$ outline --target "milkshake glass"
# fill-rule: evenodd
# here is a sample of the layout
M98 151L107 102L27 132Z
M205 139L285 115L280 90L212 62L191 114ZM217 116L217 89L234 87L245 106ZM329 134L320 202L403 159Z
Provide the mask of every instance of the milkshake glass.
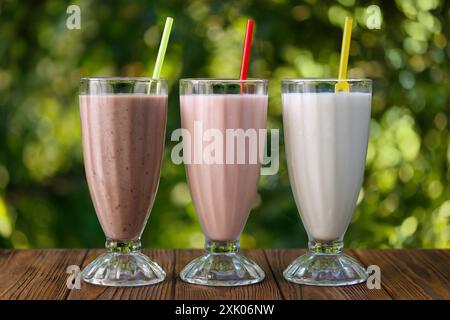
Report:
M239 254L239 239L251 209L256 193L260 173L261 157L264 151L265 137L266 122L268 97L266 80L202 79L182 79L180 83L180 103L182 128L189 133L188 138L183 136L183 150L188 182L196 213L206 238L204 255L190 262L180 273L181 279L189 283L216 286L234 286L252 284L262 281L266 275L255 262Z
M348 79L350 92L335 92L336 79L291 79L282 81L282 89L283 121L289 176L294 198L309 239L309 251L294 261L284 272L284 277L288 280L296 283L313 285L332 286L357 284L366 280L367 276L366 270L359 262L342 252L344 235L352 217L358 197L363 179L369 132L372 86L371 80L363 79Z
M106 253L98 257L82 270L81 274L84 281L94 284L112 286L137 286L157 283L164 280L165 274L161 267L140 252L141 244L140 239L154 202L159 181L163 153L167 112L167 82L163 79L137 78L82 78L80 85L80 110L82 130L82 140L85 171L90 192L97 215L106 237Z

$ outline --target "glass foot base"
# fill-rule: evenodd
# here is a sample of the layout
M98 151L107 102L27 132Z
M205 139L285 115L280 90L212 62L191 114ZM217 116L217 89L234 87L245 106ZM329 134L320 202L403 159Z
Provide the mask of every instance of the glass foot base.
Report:
M192 261L181 271L180 276L183 281L194 284L213 286L236 286L253 284L261 281L265 278L265 274L261 268L254 262L250 259L244 256L235 253L227 254L210 254L208 253Z
M184 281L193 284L212 286L237 286L254 284L262 281L265 277L265 273L257 264L247 257L238 254L239 242L234 242L224 243L208 242L206 246L207 252L203 255L193 260L181 271L180 278Z
M343 253L321 253L309 252L298 258L287 267L283 274L286 280L299 284L322 286L337 286L352 285L364 282L367 278L367 273L365 269L361 264L351 257Z
M97 285L110 286L139 286L155 284L164 280L166 275L160 266L151 260L145 255L138 251L132 252L108 252L98 257L81 271L81 277L85 282Z

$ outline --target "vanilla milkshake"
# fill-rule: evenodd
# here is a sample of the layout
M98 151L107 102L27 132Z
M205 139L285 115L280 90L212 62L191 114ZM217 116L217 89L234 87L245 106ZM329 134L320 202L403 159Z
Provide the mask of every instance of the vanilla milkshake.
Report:
M363 179L369 132L371 106L372 82L367 79L346 79L345 81L334 79L291 79L282 81L282 108L285 142L289 176L292 192L304 226L308 235L308 252L295 260L286 268L283 274L288 281L301 284L325 286L349 285L364 282L367 278L367 273L363 265L343 252L343 238L353 214Z
M249 284L261 281L264 277L264 273L258 265L249 259L239 254L239 239L248 217L255 197L260 173L261 155L264 151L265 135L261 136L259 131L266 128L267 108L267 80L253 80L245 81L221 79L188 79L180 81L180 111L182 128L190 133L191 139L183 137L183 152L191 156L185 164L188 183L196 212L206 239L205 254L189 263L181 272L181 278L185 281L196 284L220 286L232 286ZM213 152L213 160L207 157ZM213 142L215 147L210 147Z
M371 93L283 93L283 121L289 176L294 197L301 214L303 222L310 238L315 240L326 241L338 240L344 235L352 216L363 178L367 146L370 115Z

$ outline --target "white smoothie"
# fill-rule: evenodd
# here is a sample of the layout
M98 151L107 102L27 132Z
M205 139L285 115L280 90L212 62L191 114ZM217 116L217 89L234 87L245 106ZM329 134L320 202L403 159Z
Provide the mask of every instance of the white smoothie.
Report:
M344 234L352 217L363 179L368 140L371 106L371 93L286 93L282 95L284 131L287 158L290 181L294 197L310 240L323 241L340 240Z

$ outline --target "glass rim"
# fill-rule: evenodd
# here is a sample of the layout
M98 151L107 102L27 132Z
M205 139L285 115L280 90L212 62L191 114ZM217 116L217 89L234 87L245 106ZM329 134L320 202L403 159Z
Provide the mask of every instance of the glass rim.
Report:
M372 83L373 81L372 79L366 78L349 78L345 79L331 78L285 78L280 80L283 83L289 82L296 83L300 83L305 82L303 83L320 82L349 82L356 83L367 82Z
M132 81L141 82L160 81L167 81L167 79L165 78L139 77L119 77L115 76L113 77L104 76L101 76L97 77L84 77L80 78L80 82L101 81Z
M178 81L183 82L204 83L212 82L212 83L216 82L233 83L268 83L268 79L255 78L251 78L244 80L239 79L235 78L183 78Z

